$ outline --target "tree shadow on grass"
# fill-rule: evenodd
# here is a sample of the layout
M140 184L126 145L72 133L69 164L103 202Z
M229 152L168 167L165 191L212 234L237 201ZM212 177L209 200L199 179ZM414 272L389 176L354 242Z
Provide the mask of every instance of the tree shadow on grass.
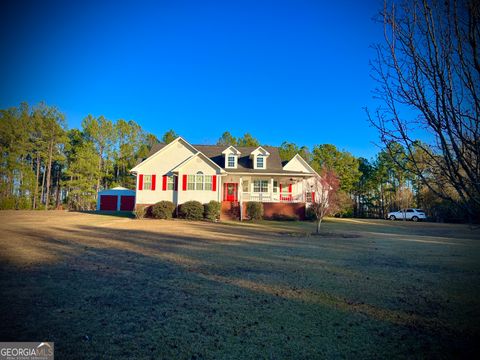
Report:
M192 224L194 234L174 234L156 231L80 225L67 228L58 227L44 230L14 229L15 238L12 247L0 253L0 285L3 291L0 301L0 310L3 315L0 337L4 341L55 341L58 358L225 358L320 358L340 356L357 357L464 355L472 348L467 328L457 330L435 318L435 314L410 314L400 309L394 310L364 302L362 289L345 297L338 289L349 290L345 282L353 279L360 281L359 269L351 268L342 272L342 262L368 256L369 245L357 239L343 239L341 244L325 241L319 243L311 239L284 237L256 229L226 228L213 224Z

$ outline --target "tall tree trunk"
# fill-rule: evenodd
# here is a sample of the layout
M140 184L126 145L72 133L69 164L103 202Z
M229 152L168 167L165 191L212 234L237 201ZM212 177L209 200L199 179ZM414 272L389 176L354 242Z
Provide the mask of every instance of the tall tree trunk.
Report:
M33 207L34 211L36 209L38 194L38 187L40 172L40 157L38 152L37 151L36 166L36 177L34 193L33 202Z
M49 153L47 169L46 184L46 199L45 204L46 202L45 210L48 210L49 203L50 187L52 165L53 149L53 140L51 140L49 147Z
M99 160L98 167L99 173L97 181L95 199L96 199L100 190L100 184L102 176L102 159L103 149L100 149L99 154Z
M60 182L61 166L59 165L58 167L56 181L56 209L60 208L59 207L60 201Z
M42 183L41 190L40 203L43 203L44 199L45 184L45 180L46 170L45 168L42 173Z

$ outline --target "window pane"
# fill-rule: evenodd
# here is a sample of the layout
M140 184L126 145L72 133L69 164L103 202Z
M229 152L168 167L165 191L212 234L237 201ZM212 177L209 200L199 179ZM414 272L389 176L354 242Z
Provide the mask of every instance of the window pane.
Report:
M146 190L151 190L151 175L144 175L143 180L143 189Z
M174 188L174 177L172 176L168 176L167 179L167 189L169 190L173 190Z
M188 190L194 190L195 188L195 176L193 175L188 175Z
M231 168L235 167L235 157L233 156L229 156L228 159L228 167L232 167Z
M273 184L273 191L274 193L278 192L278 181L274 181Z
M196 190L203 190L203 175L197 175L196 178Z
M268 192L268 181L266 180L262 180L261 183L261 192Z
M205 190L212 190L212 176L208 175L206 175L205 178Z
M254 187L253 191L256 192L260 192L260 181L258 180L254 180Z
M264 166L263 167L264 161L263 156L259 155L257 157L257 168L263 168Z

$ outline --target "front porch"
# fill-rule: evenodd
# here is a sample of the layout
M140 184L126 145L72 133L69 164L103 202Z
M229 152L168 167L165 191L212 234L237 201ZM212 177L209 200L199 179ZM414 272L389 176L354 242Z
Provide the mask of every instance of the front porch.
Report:
M274 218L282 216L293 217L300 219L304 219L305 215L305 208L307 203L311 202L312 197L312 193L306 180L307 176L243 176L229 174L222 179L221 193L222 205L222 219L247 219L245 202L259 202L263 203L265 218Z
M239 176L229 175L222 179L221 194L222 201L226 201L243 203L252 201L266 203L305 203L311 201L311 191L305 177L298 176L294 177L280 176L273 176L269 177L263 176Z

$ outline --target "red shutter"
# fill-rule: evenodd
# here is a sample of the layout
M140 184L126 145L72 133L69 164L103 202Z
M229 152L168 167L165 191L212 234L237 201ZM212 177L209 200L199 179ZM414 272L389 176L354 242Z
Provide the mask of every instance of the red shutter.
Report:
M315 203L315 193L316 192L312 191L311 196L312 203Z
M167 176L165 175L163 175L162 180L162 190L165 191L167 190Z
M178 191L178 176L174 176L174 190L177 191Z
M217 177L218 176L214 175L212 177L212 191L216 191L217 187Z
M279 192L282 193L282 184L279 184Z
M152 175L152 182L151 189L152 191L155 190L156 184L156 175Z
M138 190L142 190L143 188L143 174L141 174L139 175L138 184Z
M187 175L183 175L183 179L182 190L185 191L187 190Z
M288 190L289 188L288 192L291 193L292 193L292 184L289 184L289 186Z

